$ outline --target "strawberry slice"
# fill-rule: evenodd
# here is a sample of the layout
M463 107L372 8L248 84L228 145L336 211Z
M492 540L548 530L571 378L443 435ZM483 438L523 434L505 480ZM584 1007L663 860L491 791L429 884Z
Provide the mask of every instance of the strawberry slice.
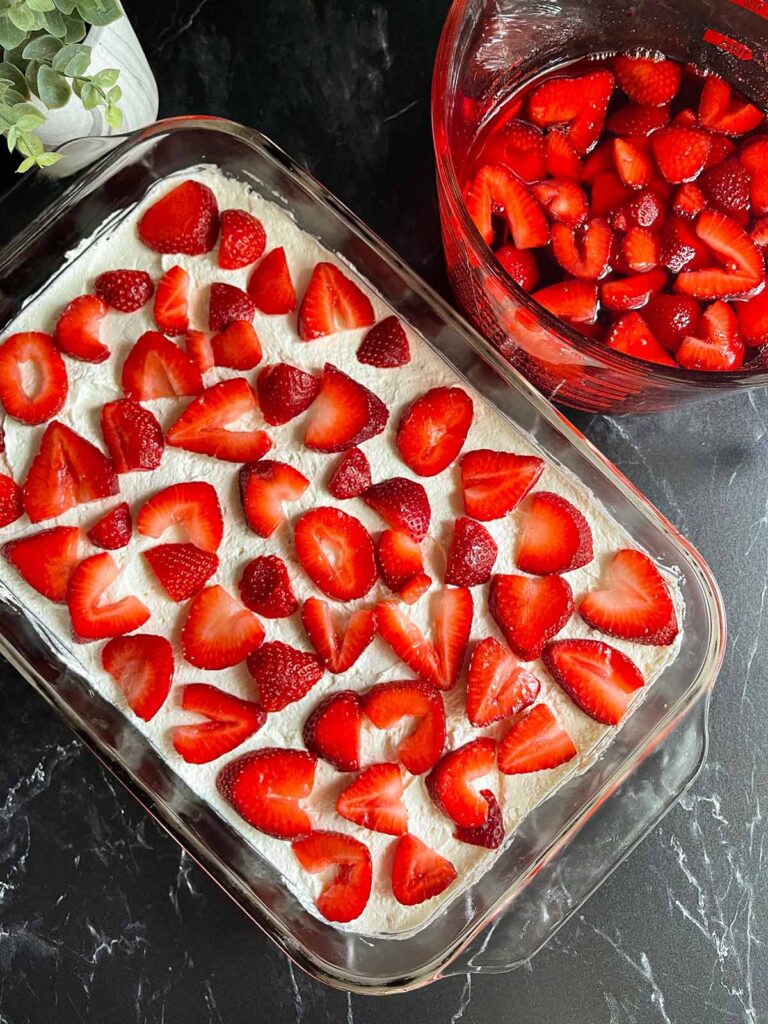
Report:
M617 174L612 170L598 174L595 178L591 188L591 212L594 217L609 219L613 221L617 212L631 201L634 192L625 186Z
M535 575L546 575L571 571L589 563L593 556L591 531L588 522L579 510L565 498L551 492L539 491L532 496L522 530L517 552L517 565L522 571Z
M469 721L475 726L482 727L518 713L534 702L539 692L540 684L537 678L521 666L496 638L489 637L482 640L476 645L470 660L468 675L466 704Z
M7 542L2 547L2 555L33 588L49 600L60 603L65 601L70 577L79 561L80 533L77 527L59 526Z
M456 827L453 834L455 839L468 844L479 846L488 849L498 849L503 842L505 835L502 813L497 800L492 791L485 789L480 791L481 796L486 802L488 809L488 815L486 820L482 825L471 828Z
M514 723L499 745L498 756L498 768L503 774L514 775L553 769L573 759L578 752L568 732L559 723L547 704L537 704L525 715Z
M383 402L371 391L329 363L325 363L320 382L319 392L313 403L304 437L304 445L312 450L328 453L339 452L358 445L382 432L386 425L389 413Z
M660 130L652 135L651 140L653 152L657 165L665 180L673 184L678 184L692 180L700 174L708 158L711 146L711 138L707 133L695 128L672 126Z
M139 629L150 617L150 611L139 599L132 595L113 602L104 601L104 594L119 576L120 570L110 554L104 552L89 557L80 562L71 574L66 597L75 639L79 642L83 642L119 636Z
M544 470L544 460L535 456L523 456L505 452L496 452L486 448L464 453L460 462L461 482L465 513L475 519L486 522L499 519L515 508L535 484Z
M102 650L102 664L105 670L114 680L124 695L129 707L140 718L145 721L151 720L164 704L170 690L174 672L174 664L172 648L168 640L161 636L149 634L140 634L132 636L119 636L109 640Z
M364 492L363 499L367 505L379 514L392 529L406 532L416 541L421 541L427 534L431 517L431 509L425 488L419 483L404 477L394 477L371 486Z
M340 500L344 500L360 496L370 487L372 482L370 465L366 456L361 449L355 447L348 450L342 455L327 484L328 491L334 497Z
M139 309L148 302L154 291L154 284L149 274L145 271L130 269L119 269L101 273L95 280L94 289L97 296L111 308L124 313L130 313Z
M155 546L143 552L144 557L161 585L173 601L180 602L188 599L201 590L218 569L219 560L216 554L202 549L191 543L169 543Z
M230 425L244 417L254 415L259 408L256 394L244 378L237 377L222 381L204 390L202 394L189 405L166 433L166 443L171 446L225 461L242 463L256 461L269 451L273 444L264 430L253 428L231 429Z
M580 616L592 627L610 635L644 644L665 645L671 644L678 632L675 609L668 587L660 573L648 556L636 550L624 549L615 554L608 569L608 587L588 592L579 607Z
M641 359L662 365L674 366L675 362L658 342L641 315L635 312L630 312L617 321L612 328L607 339L607 346L615 351Z
M357 284L331 263L321 261L314 268L299 309L298 318L298 334L301 341L310 341L340 331L372 326L375 321L374 311L369 299Z
M682 269L695 270L711 266L713 261L713 254L706 244L701 240L689 222L684 218L677 216L670 216L662 227L660 256L662 265L674 273L679 273Z
M182 526L189 541L204 551L216 552L223 537L223 520L216 490L211 484L201 481L176 483L159 491L144 503L137 518L137 529L140 534L157 539L171 526Z
M487 529L482 524L463 516L456 519L452 538L448 553L444 583L464 587L470 587L486 583L490 578L498 553L498 547Z
M745 146L738 158L750 174L750 199L753 212L760 217L768 213L768 139L760 139Z
M733 310L725 301L719 300L708 307L700 319L700 332L703 336L688 335L683 340L676 353L677 360L684 368L707 371L725 371L739 368L743 363L745 348L744 342L739 331L739 323Z
M635 57L620 55L614 58L613 64L619 86L629 98L637 103L653 107L661 107L669 104L676 95L680 86L681 78L680 65L667 59Z
M315 585L328 596L337 600L346 601L365 596L375 583L377 575L373 543L369 534L359 520L337 508L321 506L307 511L299 518L294 531L294 545L299 562Z
M240 597L245 606L260 616L268 618L282 618L292 615L299 607L292 588L285 562L278 555L262 555L250 560L244 568L238 584Z
M549 239L549 228L543 211L532 192L505 165L485 165L476 174L465 196L465 204L468 212L486 244L491 245L494 236L493 215L504 218L517 248L523 250L545 245Z
M376 624L374 612L368 609L359 609L351 613L344 630L340 632L335 622L332 608L326 601L310 596L304 603L301 614L302 621L308 637L320 660L327 670L334 674L340 674L352 667L374 639L376 632Z
M750 233L750 237L755 244L757 246L763 250L768 246L768 217L762 217L759 221L755 222Z
M552 251L558 262L570 276L596 281L606 272L609 263L613 238L612 232L606 221L597 218L590 221L583 231L578 234L573 229L562 223L555 223L552 227Z
M597 721L607 725L617 725L628 708L633 695L644 685L643 677L629 657L603 641L583 639L571 639L552 642L544 651L542 657L551 676L584 712Z
M325 884L315 902L318 910L326 920L339 923L347 923L359 917L368 903L372 885L372 866L370 852L364 844L348 835L331 831L316 830L309 835L292 843L292 849L301 866L310 873L327 872L332 867L338 868L332 880Z
M225 209L220 214L220 235L218 257L218 265L223 269L234 270L243 268L256 261L263 254L266 244L266 233L263 226L259 220L246 211L238 209Z
M746 233L735 221L721 213L707 210L701 214L696 224L696 234L721 260L725 267L712 267L701 270L687 270L679 274L675 282L675 291L699 298L728 298L747 295L761 282L764 271L763 262L759 251Z
M676 214L690 220L694 220L707 206L707 198L701 188L694 182L688 182L679 187L674 197L673 209Z
M279 363L264 367L260 372L257 379L257 393L263 416L269 425L279 425L289 421L307 409L317 397L320 387L319 381L314 376L289 364Z
M22 494L20 488L13 478L5 474L0 474L0 527L7 526L19 519L23 514Z
M423 558L420 544L407 532L400 530L386 530L378 538L376 553L381 575L387 587L395 593L400 593L403 588L417 577L423 574Z
M452 589L445 589L434 618L435 645L441 670L439 688L449 689L455 684L462 665L471 630L473 614L473 599L470 591L463 586Z
M548 127L556 125L567 126L567 137L579 153L585 154L598 139L602 130L608 106L614 87L614 76L606 70L598 70L581 76L552 78L538 86L529 97L529 115L533 123L541 127Z
M132 529L132 520L129 506L127 502L123 502L112 509L99 519L88 532L87 536L95 546L109 550L119 549L127 545L131 539Z
M336 809L338 814L361 827L385 834L399 836L408 831L408 812L403 799L404 788L401 770L398 765L390 763L379 763L370 766L342 791L336 802Z
M297 299L283 247L277 247L269 252L254 269L248 281L247 290L249 297L260 312L271 315L287 314L296 309Z
M482 146L476 162L486 164L490 163L503 165L526 183L538 180L544 177L546 172L546 140L541 130L526 122L515 118L508 121L497 131L491 133Z
M101 322L108 313L108 306L100 297L92 295L83 295L72 300L63 311L56 324L54 336L55 343L61 351L75 359L91 362L102 362L111 356L109 348L100 341Z
M490 738L477 738L444 755L427 776L426 786L430 796L440 811L458 825L464 827L476 827L484 823L488 816L488 807L485 800L474 788L471 783L491 772L494 768L496 756L496 743Z
M751 191L751 176L745 165L737 159L728 159L704 172L699 179L701 198L697 198L698 213L707 205L728 215L736 217L749 210ZM697 187L689 183L688 189Z
M104 404L101 414L101 428L105 444L110 454L116 473L120 474L129 472L154 470L160 465L164 449L164 441L161 427L152 413L131 399L123 399Z
M207 721L175 726L172 730L172 741L175 749L185 762L196 764L208 763L233 750L262 727L266 721L267 715L257 704L237 697L215 686L201 683L193 683L182 687L182 710L206 717Z
M239 475L240 496L247 524L258 535L265 538L271 536L286 519L283 502L296 502L310 485L308 479L296 469L282 462L270 460L248 463L241 468Z
M404 329L397 316L390 316L381 321L368 331L357 350L357 358L359 362L379 368L397 368L410 362L410 346Z
M641 189L650 184L654 175L654 165L647 151L636 142L617 137L614 141L614 158L619 176L624 185L633 189Z
M398 591L400 597L403 602L409 605L414 604L430 587L432 583L432 579L424 573L417 573L406 581Z
M246 292L236 286L219 282L213 282L210 287L208 327L212 331L220 331L236 321L252 321L256 312L255 306Z
M260 646L264 637L264 629L259 619L219 585L213 585L197 593L190 603L181 636L182 651L186 660L197 668L213 670L226 668L241 663Z
M397 902L405 906L418 905L444 892L456 880L457 872L451 862L411 834L406 834L397 841L392 868L392 893Z
M644 274L655 269L660 261L661 244L659 235L646 228L637 227L633 225L629 229L624 238L622 249L624 258L629 269L638 274Z
M376 610L376 623L379 634L395 653L417 676L439 688L444 688L441 684L441 668L438 654L434 645L427 640L420 629L403 611L397 602L385 600L378 603Z
M110 460L94 445L59 421L53 420L46 427L38 450L30 466L22 492L24 509L33 523L57 516L74 506L110 496L118 492L118 482Z
M669 109L665 107L654 107L632 103L627 103L611 114L606 123L607 130L619 136L630 137L634 136L647 137L656 131L667 126L670 119Z
M260 704L266 712L279 712L290 704L303 699L322 677L324 669L314 656L280 641L265 642L247 658L248 669L258 687Z
M313 824L300 802L310 796L314 787L316 758L307 751L270 747L248 752L229 762L219 771L216 782L218 791L246 822L266 834L281 839L293 839L311 832Z
M59 412L65 403L68 392L68 378L64 361L48 335L40 332L24 332L10 335L0 347L0 401L8 415L26 424L33 425L44 422ZM26 381L22 369L26 365L34 367L34 386Z
M582 162L578 153L563 131L551 130L546 137L546 173L551 178L578 181L582 179Z
M194 330L188 330L185 337L185 347L187 354L202 375L213 367L215 363L210 337L205 332Z
M745 302L739 302L737 306L739 326L747 345L754 346L768 343L768 289L764 289L759 293Z
M590 281L575 279L566 279L535 292L532 297L551 313L576 323L594 323L597 317L598 296L596 283Z
M489 610L515 654L528 662L539 657L544 647L569 621L573 612L573 597L570 585L562 577L554 575L537 578L505 574L494 576L489 593Z
M189 255L200 255L213 249L219 230L219 214L215 195L206 185L187 179L158 200L143 213L138 225L138 234L143 243L156 252L167 254L183 253Z
M588 218L589 208L587 197L583 189L573 181L567 180L551 179L532 185L533 192L552 220L573 228L583 223ZM535 282L529 286L512 273L516 281L531 291L535 286ZM536 267L532 254L528 254ZM527 250L514 250L518 252L527 252ZM498 259L503 250L499 250ZM529 274L525 280L531 279Z
M712 142L709 156L705 164L705 170L723 162L736 153L736 144L730 139L722 135L716 135L712 137Z
M160 332L148 331L143 334L132 348L123 365L121 376L122 388L126 397L139 401L197 395L204 389L199 370L187 354Z
M539 273L535 255L529 250L521 250L512 245L505 245L495 252L496 259L512 279L521 287L528 291L534 290L539 278Z
M670 352L675 352L686 335L694 334L699 323L701 312L698 302L691 297L670 295L660 293L651 297L641 316L657 341Z
M156 325L163 334L172 336L186 333L189 329L188 309L189 277L188 271L177 265L168 269L160 279L154 298L153 313Z
M607 282L601 285L601 301L606 308L618 311L635 310L640 308L647 304L651 296L662 290L667 283L667 274L663 269L658 268Z
M732 92L731 87L718 76L710 74L706 77L700 98L698 117L700 125L711 132L733 136L743 135L755 129L762 123L764 116L759 109Z
M417 399L405 410L398 424L396 442L403 461L419 476L433 476L443 471L458 457L473 420L473 402L463 389L456 387L438 387L429 390Z
M357 694L351 690L341 690L333 693L320 702L306 720L303 730L304 743L308 749L341 772L357 771L360 767L360 738L362 723L362 712Z
M407 680L381 683L369 690L362 699L363 711L377 729L387 729L399 725L403 718L415 718L417 722L416 728L398 743L397 756L405 768L413 775L418 775L430 770L438 761L444 749L446 734L444 703L441 694L428 683L417 680Z
M210 343L215 365L245 371L252 369L262 360L262 347L256 331L250 322L243 320L236 320L231 323L222 331L211 338Z

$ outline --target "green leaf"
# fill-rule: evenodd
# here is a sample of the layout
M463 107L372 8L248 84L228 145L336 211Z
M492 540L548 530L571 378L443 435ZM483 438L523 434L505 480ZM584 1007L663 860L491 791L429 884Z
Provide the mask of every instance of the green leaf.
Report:
M64 39L67 34L67 24L61 13L57 10L53 10L42 15L44 26L50 34L60 39Z
M52 60L52 69L68 76L76 76L85 74L91 59L91 48L82 44L65 44L57 53Z
M44 151L44 147L42 141L34 133L20 137L17 144L17 148L23 155L27 156L36 157Z
M9 152L12 152L18 138L18 131L15 126L11 126L8 130L6 136L6 141Z
M109 104L116 105L122 97L122 91L119 86L115 86L107 92L106 98Z
M17 173L24 173L35 165L35 159L30 156L25 158L17 168Z
M14 24L7 13L0 13L0 45L5 50L13 50L24 42L27 34L26 31L19 28Z
M86 29L85 24L77 13L63 16L65 27L65 33L62 38L67 43L77 43L82 41L86 35Z
M62 47L62 43L54 37L46 34L42 34L33 38L22 50L22 58L26 60L31 60L44 61L51 60Z
M84 21L95 26L103 26L111 23L123 16L123 11L117 0L77 0L77 9Z
M26 33L39 29L42 25L42 16L28 7L23 2L17 2L8 8L8 16L13 24L20 30Z
M54 0L56 8L65 16L71 15L75 9L75 0Z
M21 116L16 123L15 128L20 132L26 133L33 131L45 123L45 117L36 111L32 114L28 113Z
M84 109L89 110L93 109L98 106L101 100L101 94L97 88L90 82L84 82L82 88L80 96Z
M25 97L28 95L28 87L23 74L17 66L8 61L4 61L0 63L0 79L4 79L10 82L11 86Z
M38 72L37 81L38 93L41 100L48 109L57 109L65 106L71 95L71 90L69 84L62 74L45 65L41 65Z
M27 7L33 11L43 13L55 10L55 5L53 0L25 0Z
M105 114L105 118L108 125L117 131L122 125L122 111L117 107L113 105L108 105Z
M115 85L120 74L119 70L112 68L105 68L97 73L93 78L94 84L100 88L106 90Z
M26 65L25 75L26 81L31 92L37 95L37 77L40 64L35 61L31 61Z
M53 152L44 152L36 158L36 166L43 167L51 166L62 159L62 154Z

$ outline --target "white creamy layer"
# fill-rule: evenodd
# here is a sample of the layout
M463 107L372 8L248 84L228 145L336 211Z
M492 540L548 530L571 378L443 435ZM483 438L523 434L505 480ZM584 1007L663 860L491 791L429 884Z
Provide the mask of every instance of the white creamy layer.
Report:
M264 727L234 752L208 765L187 765L172 748L171 726L198 719L180 710L180 684L203 680L250 700L258 696L245 664L222 671L201 671L183 661L178 644L187 604L174 604L157 582L140 553L159 542L136 534L127 548L111 553L123 571L110 596L135 593L153 612L143 631L167 635L177 646L175 685L164 707L149 724L136 719L100 662L101 643L73 644L66 608L47 601L24 582L4 560L0 560L0 578L61 641L96 689L126 713L176 772L282 873L293 892L312 910L323 879L303 873L287 843L264 835L244 822L216 791L215 780L222 763L247 751L271 745L302 747L302 722L325 694L347 687L363 692L374 683L413 675L378 637L353 668L340 677L326 674L306 698L269 717ZM275 553L285 559L299 603L312 594L322 597L295 560L291 524L309 507L336 504L358 517L375 536L386 524L359 499L337 503L324 487L339 458L310 452L302 444L304 416L283 426L267 428L275 444L268 457L294 464L311 482L301 500L286 507L289 521L268 541L255 536L245 525L238 494L238 466L167 447L159 470L119 476L120 495L74 509L53 520L32 526L25 517L1 532L2 541L57 524L78 524L87 530L106 510L127 499L135 516L145 498L172 482L200 479L216 486L226 523L214 579L234 595L244 564L258 554ZM452 823L435 810L421 778L405 774L410 831L451 860L458 872L457 882L440 896L417 907L400 907L391 894L389 876L394 838L353 826L335 813L335 797L353 779L319 760L313 794L306 806L316 827L352 833L369 846L374 862L374 889L363 915L346 928L363 933L402 933L422 924L490 867L498 853L455 841ZM306 344L297 340L296 315L268 316L257 313L254 323L264 350L263 364L284 360L317 374L329 360L374 391L391 410L387 431L364 444L375 482L395 475L414 476L398 456L394 443L396 425L404 408L426 388L458 383L451 371L411 329L411 362L401 369L379 369L359 363L354 355L365 330L346 331ZM138 239L136 224L141 211L179 182L172 178L153 188L144 201L92 244L81 245L45 290L31 301L4 335L27 329L52 332L57 318L72 297L92 289L96 275L110 268L146 269L155 281L173 264L183 265L192 276L191 327L207 331L208 284L222 280L245 288L252 267L230 272L217 267L216 250L202 257L162 256L147 249ZM479 783L497 793L508 836L531 809L574 773L591 764L611 731L582 713L548 675L541 661L528 665L541 681L541 695L573 737L580 757L558 769L507 778L495 771ZM118 376L125 356L142 332L154 328L151 302L134 314L108 313L101 334L115 355L98 366L65 357L70 385L68 399L58 418L104 449L98 421L103 403L122 397ZM327 259L350 273L348 266L299 229L283 210L213 168L186 172L214 189L220 208L246 208L264 223L269 248L284 246L297 293L301 298L315 263ZM636 545L583 486L550 463L536 486L565 496L583 511L592 529L595 557L589 565L567 575L576 601L599 583L604 568L617 548ZM437 583L408 612L428 632L455 518L463 512L458 469L454 466L435 477L422 479L432 507L432 525L424 545L428 570ZM474 403L474 420L463 450L490 448L524 454L543 454L523 435L515 431L479 394L468 388ZM44 430L4 418L7 460L15 478L21 483ZM464 702L465 671L446 699L448 750L480 734L503 736L509 723L477 731L467 721ZM495 572L515 572L514 553L523 512L486 524L499 547ZM678 645L660 648L610 640L633 659L649 683L675 658ZM411 727L410 723L383 733L364 725L362 765L395 758L395 748ZM487 608L487 586L472 588L475 610L470 646L487 635L503 639ZM264 620L267 636L311 651L298 613L288 619ZM190 401L172 399L147 403L166 429ZM560 637L598 636L575 613ZM379 320L393 311L361 281ZM359 605L370 606L390 592L379 582ZM205 375L206 386L237 373L216 368ZM187 538L168 530L161 542ZM84 542L83 555L96 551ZM259 368L245 376L253 383Z

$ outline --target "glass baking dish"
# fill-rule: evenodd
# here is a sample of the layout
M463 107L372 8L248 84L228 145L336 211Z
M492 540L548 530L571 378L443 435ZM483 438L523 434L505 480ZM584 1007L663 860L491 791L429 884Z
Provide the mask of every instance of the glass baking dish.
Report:
M353 264L402 318L556 463L577 476L654 559L676 572L686 609L680 654L658 679L597 762L583 774L571 778L524 820L490 870L419 930L401 937L360 935L332 928L307 911L286 887L277 871L181 781L128 719L67 664L53 637L0 585L0 650L131 792L243 910L304 970L326 983L356 992L383 993L408 990L457 971L508 970L528 960L654 825L693 778L705 753L708 696L724 655L725 619L717 584L700 556L625 478L597 450L334 197L259 133L224 120L191 117L166 120L121 140L104 140L106 155L89 139L85 158L101 157L30 224L28 205L46 200L56 184L39 177L14 189L4 204L6 230L23 216L28 226L0 251L0 330L61 265L65 254L90 235L110 216L135 204L157 180L194 164L213 163L287 209L301 227ZM78 146L76 166L82 166L83 150Z

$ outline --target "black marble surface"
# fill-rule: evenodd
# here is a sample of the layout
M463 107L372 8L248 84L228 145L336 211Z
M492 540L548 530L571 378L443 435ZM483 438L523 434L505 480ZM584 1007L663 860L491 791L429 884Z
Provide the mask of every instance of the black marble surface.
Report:
M529 967L505 976L454 977L407 996L378 1000L332 992L299 973L218 891L110 778L9 666L0 669L0 1024L224 1024L268 1020L283 1024L414 1022L564 1024L763 1024L768 1018L768 901L765 806L768 802L768 619L765 614L768 591L768 393L642 419L578 418L579 425L699 548L714 569L724 592L731 632L728 655L712 701L710 758L690 793ZM218 0L170 0L165 4L125 0L160 84L162 115L197 112L226 115L264 130L327 184L431 282L445 289L433 191L428 109L430 71L445 4L431 0L393 0L387 5L344 0Z

